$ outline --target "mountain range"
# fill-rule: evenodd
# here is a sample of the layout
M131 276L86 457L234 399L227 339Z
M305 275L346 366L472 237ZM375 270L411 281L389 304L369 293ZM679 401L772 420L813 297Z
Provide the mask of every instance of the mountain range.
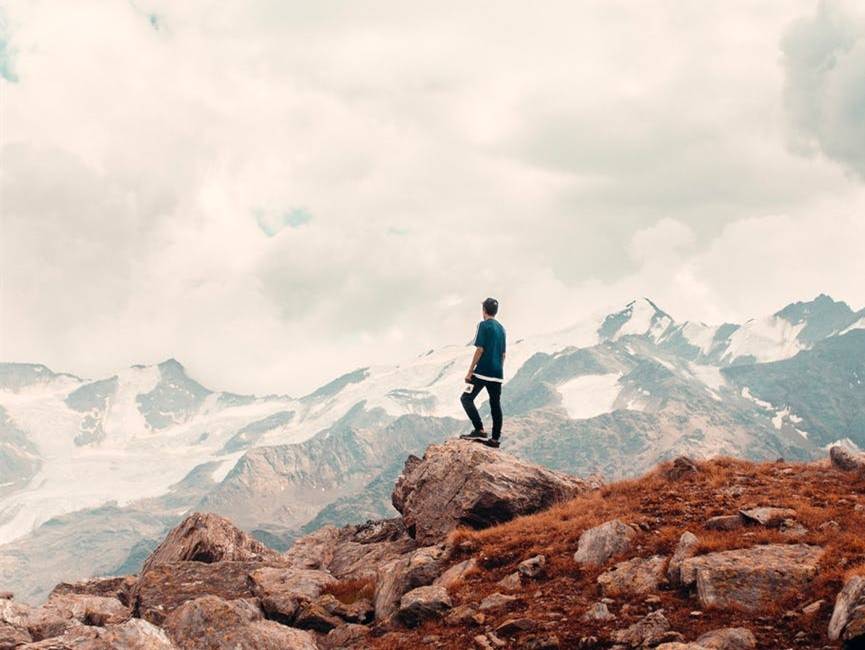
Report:
M356 369L301 397L241 395L209 389L190 377L174 358L153 366L131 366L108 378L89 380L34 364L0 363L0 585L27 601L40 601L59 580L134 572L167 531L191 510L222 513L271 547L285 550L296 537L328 523L345 524L391 516L390 491L407 454L419 454L430 444L466 431L458 395L473 347L465 343L429 350L401 364ZM503 447L519 457L573 474L613 479L638 475L659 462L684 454L694 457L730 455L753 459L811 460L836 443L865 448L865 313L822 294L812 301L792 303L772 315L738 324L678 322L647 298L638 299L602 319L585 321L561 331L509 340L503 403L506 419Z

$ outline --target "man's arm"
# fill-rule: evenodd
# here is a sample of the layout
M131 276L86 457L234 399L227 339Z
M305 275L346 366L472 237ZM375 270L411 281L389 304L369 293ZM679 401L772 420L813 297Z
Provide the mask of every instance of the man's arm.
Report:
M483 347L477 345L471 362L467 373L465 379L466 382L470 383L471 381L472 374L479 360L483 353Z

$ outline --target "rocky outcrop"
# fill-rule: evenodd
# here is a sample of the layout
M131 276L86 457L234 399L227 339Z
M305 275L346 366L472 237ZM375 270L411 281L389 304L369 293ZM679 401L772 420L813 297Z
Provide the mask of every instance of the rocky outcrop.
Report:
M830 459L832 464L836 467L842 470L856 472L865 475L865 454L857 453L851 451L845 447L836 445L830 448Z
M802 544L791 545L775 544L706 554L688 559L682 563L681 572L682 583L686 585L696 584L701 606L723 608L738 607L751 611L756 611L774 596L792 588L804 588L816 574L818 562L823 552L821 548Z
M208 563L223 561L245 561L276 562L280 560L279 554L248 535L224 518L212 513L193 513L170 532L162 542L147 558L142 568L142 573L146 573L154 565L183 561L194 561Z
M417 542L425 545L442 541L448 532L461 525L473 528L482 528L540 510L593 487L580 479L527 463L509 455L473 442L454 440L438 445L430 445L422 459L410 456L392 494L392 504L402 515L407 529Z
M848 642L859 641L860 643L865 642L865 576L857 575L848 579L837 597L828 630L828 637L834 641L841 639Z
M70 593L66 594L55 594L51 596L44 606L44 610L55 613L59 618L74 619L83 624L97 626L102 626L121 623L129 619L131 614L130 609L114 597Z
M377 620L386 620L397 612L402 595L417 587L430 585L442 572L445 555L444 546L436 545L418 549L381 567L378 574L374 598L376 616Z
M260 600L262 608L268 617L287 624L292 624L302 605L320 596L324 587L335 583L336 579L329 572L307 569L288 569L276 567L266 567L252 572L249 576L253 594Z
M55 586L49 595L49 600L53 597L61 595L76 594L117 598L123 605L131 606L134 592L138 580L137 576L117 576L115 577L97 577L75 582L62 582Z
M593 566L601 566L614 556L622 554L629 551L637 534L636 529L616 519L587 530L581 536L578 543L578 548L574 555L574 560L578 563Z

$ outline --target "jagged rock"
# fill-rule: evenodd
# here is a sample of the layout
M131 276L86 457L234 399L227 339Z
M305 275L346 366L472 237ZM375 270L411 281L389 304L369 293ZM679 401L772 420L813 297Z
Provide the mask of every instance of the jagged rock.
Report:
M546 559L544 555L540 554L522 561L518 564L517 569L519 573L527 577L534 578L544 573L546 563Z
M0 650L10 650L24 644L32 641L32 637L26 630L18 628L7 623L0 623Z
M374 601L377 620L385 620L394 614L399 607L400 600L405 593L417 587L430 585L439 575L445 556L444 548L440 545L420 548L401 558L391 561L380 568L375 590Z
M455 606L445 617L444 622L449 626L460 625L481 625L485 622L486 618L484 614L477 611L476 607L466 604Z
M78 624L68 612L61 613L43 608L35 608L28 605L9 600L3 598L0 602L0 624L5 624L26 632L31 636L33 641L37 641L62 635L66 630Z
M679 585L681 582L681 565L683 561L693 556L696 552L699 541L697 537L692 533L687 531L682 534L671 558L666 572L668 581L673 585Z
M496 583L498 586L509 591L514 591L519 590L522 586L521 574L518 572L514 572L507 575Z
M328 613L341 619L340 624L343 622L354 623L366 623L372 620L374 613L374 608L371 602L364 598L358 599L351 603L343 603L331 594L325 594L318 597L314 602L321 607Z
M821 599L809 604L803 607L801 611L804 615L809 616L816 614L822 607L825 601Z
M793 519L784 519L779 526L779 531L784 535L788 537L795 538L802 537L808 533L808 529L804 527L801 523Z
M130 609L114 597L67 593L67 594L53 594L44 605L44 610L56 613L60 617L66 619L72 618L86 625L103 626L122 623L131 617Z
M750 611L757 611L766 600L793 587L804 587L816 574L818 562L824 551L819 547L801 544L793 545L775 544L713 553L688 559L682 563L681 574L683 584L690 585L696 583L699 599L703 607L716 607L721 608L740 607Z
M845 471L853 471L861 473L865 473L865 455L855 453L844 447L836 445L830 448L830 458L833 465L838 468Z
M584 531L580 537L577 550L574 555L574 560L578 563L597 566L603 565L612 557L629 551L637 534L635 529L617 519L614 519L598 526Z
M617 631L612 634L613 641L632 647L649 646L657 645L665 639L665 635L670 629L670 623L661 610L652 612L626 629Z
M495 592L482 600L479 606L480 611L503 609L507 610L513 607L519 600L516 596L506 595L499 592Z
M101 639L103 630L97 627L78 624L74 624L60 633L20 647L23 650L112 650L114 649Z
M279 554L237 528L229 520L212 513L193 513L187 517L169 533L159 546L147 557L142 568L142 573L146 573L154 565L182 561L194 561L208 563L223 561L244 561L277 562L281 559Z
M865 639L865 576L853 576L847 580L837 597L828 630L828 636L833 641L841 639L849 642L855 640Z
M345 650L357 648L359 650L368 648L367 638L370 633L370 628L364 625L356 624L345 624L331 630L320 644L327 649L338 650Z
M760 507L744 510L740 510L739 514L747 521L771 528L778 528L787 519L795 519L797 514L795 510L789 508L769 507Z
M319 632L326 633L339 626L344 622L341 618L330 612L317 601L309 601L301 604L292 622L292 626L302 629L314 630Z
M601 622L613 620L616 617L610 612L606 603L602 602L596 602L582 615L581 620L584 622L590 622L594 621Z
M663 556L658 555L647 558L636 558L619 563L599 576L597 580L604 595L608 597L614 597L629 594L646 594L657 590L659 586L665 579L664 572L666 561Z
M133 618L121 624L109 626L100 639L105 642L109 648L121 648L125 650L175 650L177 647L163 630L140 618Z
M443 586L447 589L449 589L460 580L464 579L469 573L474 571L477 567L477 561L474 557L453 565L433 581L433 584Z
M744 526L744 520L740 514L733 515L724 515L712 517L705 522L705 528L712 530L719 530L730 531L739 529Z
M439 542L458 525L483 528L544 509L557 502L591 489L592 485L580 479L524 462L510 455L470 441L452 440L445 443L428 447L422 460L413 456L409 458L392 494L392 504L402 514L407 530L421 545Z
M521 632L532 631L538 628L538 623L532 619L525 617L516 617L507 619L495 628L496 633L506 636L511 636Z
M398 616L407 626L414 627L427 620L441 617L446 611L452 608L453 603L445 588L440 586L430 585L413 589L402 596L399 607Z
M250 602L242 599L227 601L215 596L204 596L185 603L172 612L166 619L163 627L174 642L182 648L193 650L279 650L287 648L299 650L316 650L317 646L311 633L278 624L272 621L263 620L261 612Z
M517 647L523 650L554 650L560 647L560 642L556 634L550 633L543 633L525 636L519 643Z
M691 459L685 456L681 456L674 459L672 466L666 473L667 478L674 481L679 480L683 477L688 475L697 473L699 471L695 462Z
M81 594L117 598L123 605L132 606L133 594L138 581L138 576L114 576L112 577L97 577L75 582L61 582L54 587L49 596L49 601L53 596L71 594Z
M249 580L252 586L252 593L260 600L263 611L271 618L287 624L292 623L301 605L320 596L324 586L338 582L332 575L324 571L309 569L297 569L277 567L265 567L256 570L249 574Z
M251 573L267 565L257 562L239 562L227 561L210 564L192 561L186 561L167 564L156 564L141 576L135 590L135 608L137 615L159 626L165 617L182 604L205 595L214 595L226 600L254 597L249 578Z
M756 640L752 632L746 628L723 628L708 632L699 637L695 642L698 647L708 650L750 650L757 647Z

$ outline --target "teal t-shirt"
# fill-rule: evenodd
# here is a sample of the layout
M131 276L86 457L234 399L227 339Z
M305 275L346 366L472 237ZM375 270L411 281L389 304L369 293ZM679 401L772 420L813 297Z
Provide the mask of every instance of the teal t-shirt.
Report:
M502 356L506 350L506 336L504 327L495 319L490 318L481 321L478 325L475 338L474 345L483 348L483 352L473 373L480 378L495 381L503 381L503 360Z

